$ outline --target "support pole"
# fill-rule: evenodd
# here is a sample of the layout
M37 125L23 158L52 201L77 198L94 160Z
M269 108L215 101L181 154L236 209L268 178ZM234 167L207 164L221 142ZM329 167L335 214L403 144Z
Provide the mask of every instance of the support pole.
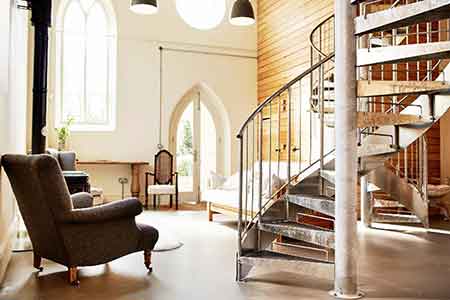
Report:
M49 45L48 32L51 25L51 0L32 1L32 23L35 28L34 41L35 45L34 54L33 87L33 95L32 130L32 153L35 154L44 153L46 148L46 139L47 131L46 127L47 107L47 81L48 59L48 51Z
M361 189L360 193L361 201L361 223L365 226L363 227L369 228L371 225L371 209L372 211L371 203L371 199L370 195L368 191L368 179L367 174L366 176L362 176L360 180Z
M335 214L336 218L335 235L335 288L332 293L335 297L343 299L356 299L363 296L358 290L357 278L357 256L358 250L357 227L356 198L357 174L357 112L356 89L356 42L354 34L354 7L346 0L337 0L335 4L336 50L335 62L336 66L336 138L336 163L336 202Z

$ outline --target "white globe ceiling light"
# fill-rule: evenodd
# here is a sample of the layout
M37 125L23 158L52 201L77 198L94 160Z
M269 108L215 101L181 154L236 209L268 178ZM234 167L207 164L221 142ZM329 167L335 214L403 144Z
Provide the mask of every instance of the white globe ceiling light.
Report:
M232 25L241 26L249 26L254 24L255 22L255 17L253 8L251 2L248 0L236 0L236 1L233 6L232 9L230 16L230 22Z
M225 16L226 10L226 0L176 0L176 8L178 13L183 20L190 26L196 29L205 30L212 29L216 27L221 23Z
M157 0L133 0L131 1L130 10L133 12L137 14L149 15L157 13L158 9L158 7Z

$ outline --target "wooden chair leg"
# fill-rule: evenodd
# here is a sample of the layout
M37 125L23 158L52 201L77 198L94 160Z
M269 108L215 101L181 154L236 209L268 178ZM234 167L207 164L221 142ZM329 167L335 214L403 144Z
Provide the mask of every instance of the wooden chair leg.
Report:
M35 253L33 253L33 264L34 268L36 268L39 272L43 271L43 267L41 265L42 258L38 255Z
M145 206L144 206L147 210L148 208L148 193L146 189L145 194Z
M144 250L144 261L146 268L150 271L148 272L152 272L153 271L151 261L151 250Z
M77 268L76 266L72 267L68 267L68 272L69 282L71 285L78 286L80 282L79 281L78 279Z
M170 208L172 208L173 204L173 196L171 193L170 198Z
M178 192L176 192L175 199L175 209L178 210L179 206L178 204L179 198Z
M153 209L156 210L156 195L153 195Z
M208 217L208 221L211 222L213 221L213 211L211 209L211 202L207 202L207 209Z

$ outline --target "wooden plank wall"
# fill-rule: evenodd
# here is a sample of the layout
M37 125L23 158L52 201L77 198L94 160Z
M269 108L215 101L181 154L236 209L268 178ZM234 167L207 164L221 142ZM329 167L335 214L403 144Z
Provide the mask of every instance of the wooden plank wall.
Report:
M313 28L324 19L333 13L334 4L334 0L285 0L281 1L267 0L259 0L257 16L258 20L258 97L260 102L267 98L274 92L310 66L310 57L309 36Z

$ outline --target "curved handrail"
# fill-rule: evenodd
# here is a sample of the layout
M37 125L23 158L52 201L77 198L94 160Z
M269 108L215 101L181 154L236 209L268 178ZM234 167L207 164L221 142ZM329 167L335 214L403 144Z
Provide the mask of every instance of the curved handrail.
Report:
M312 72L317 69L325 63L329 61L334 57L334 53L324 59L315 64L299 75L286 84L265 100L260 104L257 107L244 122L241 126L238 132L237 137L239 139L243 138L243 133L248 124L254 119L256 115L262 111L266 105L286 91L293 85L307 76Z
M327 57L327 54L326 54L320 49L315 44L313 39L317 30L327 22L334 18L335 15L333 14L331 15L322 21L314 28L309 37L309 41L312 48L320 54L321 56L326 57Z

